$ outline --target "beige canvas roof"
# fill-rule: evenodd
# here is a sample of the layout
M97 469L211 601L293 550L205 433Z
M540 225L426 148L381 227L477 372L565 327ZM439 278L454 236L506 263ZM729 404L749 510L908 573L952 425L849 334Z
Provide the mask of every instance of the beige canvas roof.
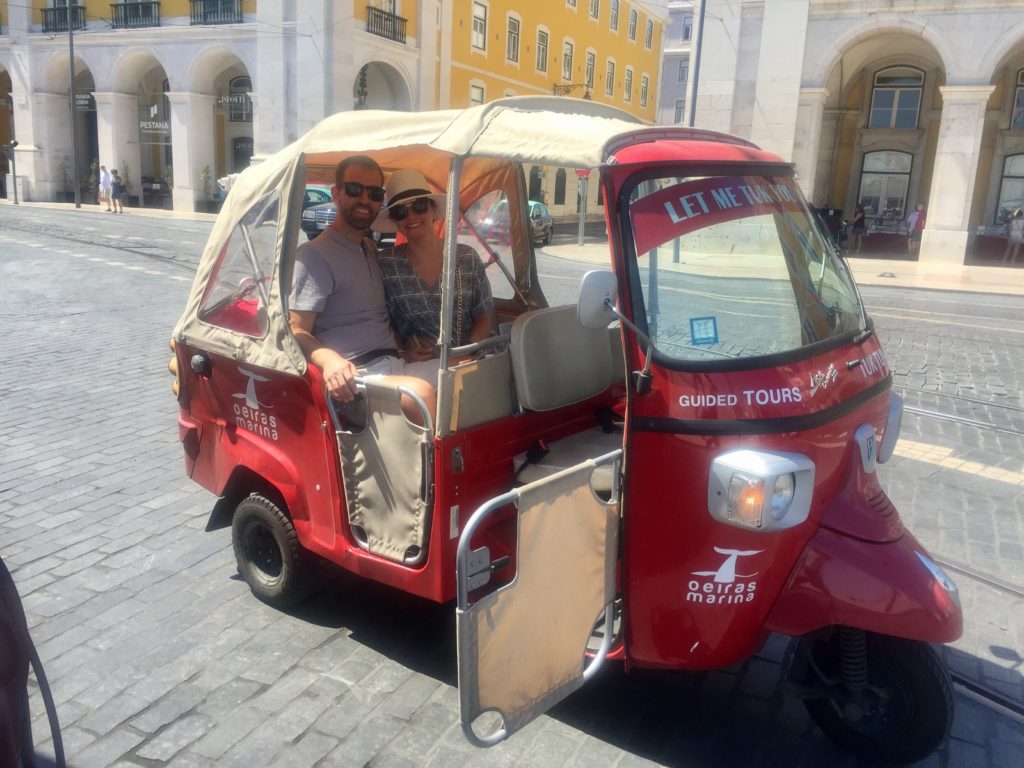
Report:
M452 157L466 157L459 197L469 203L496 183L522 173L519 164L528 163L574 168L597 168L606 158L606 146L616 137L643 128L637 118L614 108L584 100L549 97L514 97L463 110L407 113L371 110L339 113L324 120L299 140L242 173L233 184L205 248L184 313L175 328L173 338L252 365L298 374L304 373L306 362L288 328L281 283L287 284L297 239L302 194L305 183L331 183L332 168L345 156L369 152L386 168L417 167L438 190L445 190ZM196 315L223 246L256 203L275 192L280 195L281 213L268 308L269 331L264 338L253 338L202 322Z

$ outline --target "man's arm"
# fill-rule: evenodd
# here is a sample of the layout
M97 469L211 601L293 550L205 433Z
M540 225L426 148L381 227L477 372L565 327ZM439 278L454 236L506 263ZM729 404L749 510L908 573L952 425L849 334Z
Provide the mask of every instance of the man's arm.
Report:
M348 360L322 343L312 332L317 315L316 311L303 311L289 310L289 324L294 335L307 360L321 371L329 393L333 397L343 402L349 402L354 399L356 392L355 377L357 373L356 367Z

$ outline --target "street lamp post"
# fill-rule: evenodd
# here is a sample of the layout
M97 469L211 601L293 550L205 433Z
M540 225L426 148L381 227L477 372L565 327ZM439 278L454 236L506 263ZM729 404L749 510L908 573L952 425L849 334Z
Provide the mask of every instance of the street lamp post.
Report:
M81 208L81 197L78 158L75 94L75 71L72 13L70 0L65 4L68 29L70 78L69 87L69 104L71 127L72 160L75 208Z
M577 246L584 246L584 233L589 179L590 169L576 169L576 174L578 179L579 213Z
M18 145L17 141L13 139L3 148L7 151L11 164L11 173L13 192L14 205L19 205L17 183L16 160L15 149Z

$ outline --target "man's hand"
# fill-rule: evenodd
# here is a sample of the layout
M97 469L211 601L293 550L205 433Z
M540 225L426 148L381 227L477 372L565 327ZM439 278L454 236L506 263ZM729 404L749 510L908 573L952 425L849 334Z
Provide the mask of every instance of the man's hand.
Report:
M344 403L351 402L355 397L357 393L355 378L357 374L357 369L350 361L332 350L325 348L320 348L314 353L312 362L321 369L327 390L332 397Z
M356 394L356 385L354 380L357 373L356 367L347 359L324 345L311 333L316 317L317 312L292 310L289 314L289 322L297 342L308 360L321 371L329 394L334 398L342 402L351 402Z

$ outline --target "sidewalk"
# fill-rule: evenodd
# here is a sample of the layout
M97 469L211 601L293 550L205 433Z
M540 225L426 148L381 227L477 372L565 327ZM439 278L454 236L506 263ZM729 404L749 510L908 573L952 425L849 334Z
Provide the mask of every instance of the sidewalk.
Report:
M9 207L13 213L19 207L62 210L72 213L79 213L107 215L106 208L92 202L82 201L81 208L77 210L74 203L48 202L20 202L17 208L11 199L0 198L0 207ZM152 208L126 207L124 215L129 215L138 217L171 218L193 221L208 221L213 222L218 214L195 212L187 212Z
M942 265L922 264L915 261L879 257L875 258L849 258L848 262L859 285L883 286L1015 295L1024 295L1024 267ZM561 258L600 265L609 265L607 241L588 238L582 247L574 244L543 247L544 253ZM128 208L125 214L140 217L171 218L195 221L215 221L216 214L178 211L150 208ZM20 204L27 207L59 209L75 212L75 207L72 203L29 202ZM103 207L84 202L79 212L107 215ZM0 206L14 207L12 201L0 198Z
M865 285L959 291L1013 295L1024 295L1024 268L921 264L914 261L880 258L850 258L848 262L859 285ZM543 247L546 254L561 258L601 265L609 265L608 246L606 242L589 241L580 246L574 244Z

